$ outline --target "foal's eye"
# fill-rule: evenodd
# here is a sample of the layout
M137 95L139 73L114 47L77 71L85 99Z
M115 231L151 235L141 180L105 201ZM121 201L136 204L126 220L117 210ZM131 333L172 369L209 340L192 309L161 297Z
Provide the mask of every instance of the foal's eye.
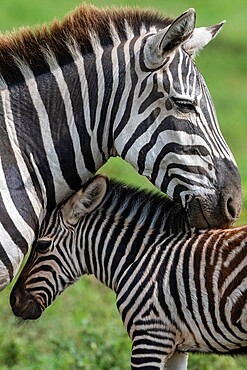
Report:
M37 251L41 253L47 253L49 250L52 244L52 239L48 238L44 239L40 239L37 241L36 248L35 247L36 251Z

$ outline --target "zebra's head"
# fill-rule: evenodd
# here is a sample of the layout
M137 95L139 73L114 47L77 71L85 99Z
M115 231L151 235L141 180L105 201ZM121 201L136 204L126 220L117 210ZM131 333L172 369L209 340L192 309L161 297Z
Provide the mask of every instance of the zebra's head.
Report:
M81 224L84 222L85 217L90 216L93 211L97 210L107 194L108 184L108 179L103 175L99 175L88 181L80 190L75 193L61 205L54 209L49 218L43 225L40 235L32 249L29 257L11 293L10 301L14 314L24 320L35 320L39 318L47 307L69 286L78 280L81 275L88 273L85 261L85 257L81 252L81 259L78 254L81 234L83 228Z
M149 33L143 34L130 46L130 79L129 83L132 87L132 97L134 102L129 115L128 123L120 129L116 128L114 138L116 152L127 161L141 174L146 176L153 184L175 200L179 200L187 211L190 224L198 228L223 227L232 224L239 216L242 204L242 197L240 175L230 150L224 140L220 131L213 102L206 85L193 60L198 51L214 38L224 23L209 27L195 28L195 12L192 8L179 17L169 26L162 30L151 29ZM127 105L129 101L126 95Z

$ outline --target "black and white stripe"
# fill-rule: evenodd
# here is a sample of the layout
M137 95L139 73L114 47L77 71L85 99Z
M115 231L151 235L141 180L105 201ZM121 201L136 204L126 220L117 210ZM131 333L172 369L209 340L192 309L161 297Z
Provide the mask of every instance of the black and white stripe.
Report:
M96 177L53 212L34 248L11 294L11 303L14 314L24 319L37 319L65 288L76 281L82 274L93 274L102 282L116 292L117 306L126 329L133 343L132 352L132 369L163 369L174 370L187 368L187 353L192 352L200 352L224 354L247 354L247 322L246 318L247 302L247 226L228 229L213 229L206 231L197 231L189 226L184 210L177 203L158 195L153 195L110 181L101 175Z
M1 39L0 48L0 117L1 121L0 150L0 183L1 187L0 208L0 289L5 287L14 277L46 214L50 213L58 203L67 197L101 167L109 157L118 155L129 162L138 172L146 176L160 189L173 198L179 199L188 213L190 224L199 227L228 225L238 216L241 206L241 190L239 174L234 160L220 133L212 101L204 82L192 59L193 55L216 35L222 24L200 29L195 28L195 12L191 8L174 21L146 11L134 10L104 11L91 7L83 6L60 23L54 22L50 29L25 30Z

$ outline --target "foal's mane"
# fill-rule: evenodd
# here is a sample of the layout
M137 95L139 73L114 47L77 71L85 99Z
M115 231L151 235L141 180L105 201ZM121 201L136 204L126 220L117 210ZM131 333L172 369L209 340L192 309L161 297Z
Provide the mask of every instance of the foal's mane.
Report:
M92 52L91 39L90 33L97 34L103 47L104 46L113 44L110 28L110 24L114 26L120 40L126 40L128 36L126 34L126 22L133 31L134 35L139 35L142 25L148 30L153 26L159 29L165 27L173 21L168 18L164 18L161 14L150 10L142 10L138 8L124 8L120 9L112 8L100 9L93 6L82 5L72 12L67 15L62 21L54 20L51 25L44 25L33 28L27 27L4 35L0 33L0 74L6 79L11 81L20 74L16 66L16 58L29 64L32 69L37 73L42 73L42 68L47 69L46 63L44 59L44 49L51 49L60 64L66 64L71 61L67 44L73 39L80 48L82 53L88 53Z
M118 180L110 179L108 185L108 195L106 195L105 200L106 206L104 205L101 207L111 208L111 213L116 215L121 207L124 203L128 204L127 212L129 216L133 212L139 214L141 220L147 212L149 218L154 219L158 213L159 220L162 225L163 231L166 231L170 233L178 233L188 231L192 229L189 225L186 212L182 205L161 193L156 192L146 189L142 189L135 186L127 185ZM110 198L110 202L108 205L108 196Z

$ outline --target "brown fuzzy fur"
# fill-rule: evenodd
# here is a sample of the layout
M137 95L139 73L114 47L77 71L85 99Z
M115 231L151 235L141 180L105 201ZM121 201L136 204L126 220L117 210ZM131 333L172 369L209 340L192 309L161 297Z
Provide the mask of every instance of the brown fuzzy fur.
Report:
M119 35L120 39L126 40L126 36L124 28L126 20L137 36L143 23L148 28L154 25L158 28L164 28L173 21L168 18L164 18L161 14L146 10L126 8L122 9L111 8L102 10L92 6L83 5L68 15L61 21L56 20L49 26L45 25L34 28L24 28L6 35L0 34L0 72L7 83L16 82L20 77L20 73L17 68L13 56L17 57L29 64L36 74L43 73L47 68L43 54L42 49L49 48L53 51L60 64L66 64L70 59L66 43L73 38L81 48L82 53L92 52L89 31L94 31L100 38L102 45L108 45L112 43L109 26L110 22L114 25Z

